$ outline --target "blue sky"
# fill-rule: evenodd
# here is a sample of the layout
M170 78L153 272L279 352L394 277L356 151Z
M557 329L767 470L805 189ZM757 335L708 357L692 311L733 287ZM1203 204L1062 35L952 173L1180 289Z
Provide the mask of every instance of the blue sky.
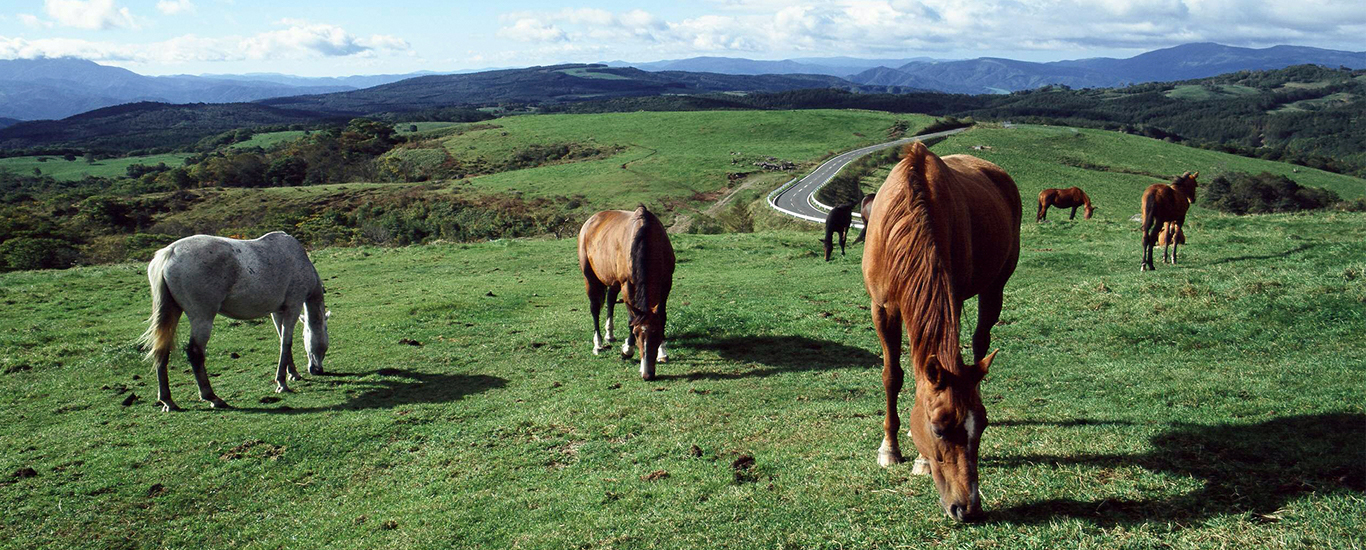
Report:
M1252 47L1291 44L1357 51L1366 50L1366 11L1354 0L969 0L841 0L818 2L775 0L719 0L631 2L613 0L482 2L419 0L388 2L335 0L6 0L0 3L0 59L71 56L124 67L146 74L277 72L313 76L441 71L609 60L648 61L708 55L768 59L839 56L876 58L996 56L1038 61L1104 56L1126 57L1157 48L1202 41Z

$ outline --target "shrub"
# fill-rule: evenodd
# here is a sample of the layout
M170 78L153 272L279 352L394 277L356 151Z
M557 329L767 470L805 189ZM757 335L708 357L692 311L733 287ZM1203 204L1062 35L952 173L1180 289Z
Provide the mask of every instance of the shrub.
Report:
M50 238L35 238L21 237L7 240L0 244L0 269L7 270L64 269L72 266L80 255L71 244L63 240Z
M1203 187L1202 205L1208 208L1239 215L1298 211L1322 209L1341 201L1336 193L1327 189L1303 187L1287 177L1264 172L1256 175L1239 172L1231 172L1216 177Z

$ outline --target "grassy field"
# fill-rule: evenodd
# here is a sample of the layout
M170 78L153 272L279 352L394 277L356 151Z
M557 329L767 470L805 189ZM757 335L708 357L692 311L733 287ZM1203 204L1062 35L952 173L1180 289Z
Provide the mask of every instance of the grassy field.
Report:
M304 136L307 132L300 130L294 131L285 131L269 132L253 134L251 139L233 144L228 148L238 149L258 147L266 149L285 142L294 140Z
M268 322L219 320L207 356L216 391L237 409L214 412L198 401L184 357L173 358L172 391L186 413L159 413L149 369L134 344L149 309L143 264L0 274L0 547L691 548L871 548L936 546L988 548L1360 548L1366 536L1366 213L1235 217L1194 209L1181 265L1139 274L1134 192L1141 176L1055 165L1077 153L1092 165L1174 173L1248 160L1114 134L1026 128L974 130L935 147L942 155L978 144L1019 180L1026 204L1045 183L1086 177L1100 207L1094 220L1034 224L1027 203L1020 262L992 345L1002 349L981 389L992 425L983 437L981 472L986 521L963 526L943 519L931 480L875 465L882 411L879 346L871 328L855 245L846 257L822 263L814 232L673 236L679 263L670 305L670 358L655 382L640 382L633 362L590 354L590 319L572 239L317 250L311 255L327 285L332 345L325 374L292 384L297 393L274 395L275 335ZM972 330L976 303L967 303L964 332ZM1353 185L1322 174L1321 185Z
M805 111L699 112L646 112L592 115L543 115L508 117L491 122L498 127L465 132L445 138L443 144L456 160L505 157L534 144L589 143L604 146L625 146L624 152L605 159L561 164L472 178L467 185L486 191L518 191L530 196L584 195L590 203L619 208L716 192L728 186L727 173L759 171L752 163L774 157L799 163L814 161L830 153L885 140L887 130L898 120L909 120L911 132L931 122L930 117L863 111Z
M0 170L8 170L18 174L31 175L34 168L38 168L42 174L63 181L79 180L88 176L93 176L113 178L125 176L127 167L134 164L142 164L152 166L163 163L171 167L181 166L189 154L163 154L98 160L92 164L79 157L73 161L66 161L60 156L44 156L47 160L42 162L38 161L39 156L0 158Z

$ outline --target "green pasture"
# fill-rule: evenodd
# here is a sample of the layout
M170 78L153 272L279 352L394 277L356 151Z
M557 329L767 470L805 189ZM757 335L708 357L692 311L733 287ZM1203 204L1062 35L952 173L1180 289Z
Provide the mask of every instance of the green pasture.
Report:
M1257 95L1260 91L1246 85L1215 85L1212 90L1204 85L1179 85L1164 93L1167 97L1175 99L1194 100L1206 100L1231 97Z
M1328 212L1237 217L1193 208L1179 265L1138 272L1137 194L1157 177L1199 169L1203 180L1224 169L1283 171L1304 185L1332 187L1346 198L1363 196L1360 180L1108 132L1026 127L977 128L934 146L937 153L971 152L1005 167L1022 187L1024 218L1020 258L992 344L1001 351L981 387L989 418L980 463L985 521L964 526L943 518L931 480L876 464L883 409L879 353L860 276L861 245L823 263L815 231L671 236L678 259L668 323L670 357L652 383L639 380L636 362L591 354L591 326L573 239L532 239L388 248L329 248L312 251L332 312L327 374L292 383L295 393L273 394L277 340L269 321L218 319L207 357L213 387L236 409L217 411L198 401L183 353L172 358L172 392L186 412L160 413L150 369L134 343L150 311L144 263L0 274L0 547L8 548L928 548L1361 548L1366 538L1366 213ZM727 151L791 150L790 159L815 159L824 148L762 136L708 147L691 126L668 157L702 166L641 165L662 176L725 170ZM1042 187L1081 185L1099 205L1095 219L1033 223L1033 198ZM237 209L295 196L304 202L380 186L224 193ZM487 140L559 141L573 134L552 119L536 132L511 122ZM872 129L827 139L871 140L892 116L852 112ZM567 193L545 171L588 163L532 169L541 194ZM964 336L975 326L975 301L964 309Z
M590 203L617 208L631 207L638 203L677 200L718 191L728 186L727 173L760 171L751 163L773 157L802 164L812 162L832 153L885 140L887 130L898 120L909 120L912 131L931 122L930 117L864 111L808 110L804 111L688 112L646 112L587 115L544 115L505 117L492 122L497 127L473 130L444 138L442 143L455 159L464 162L482 159L505 158L533 144L580 143L605 147L620 146L625 150L609 158L559 164L471 178L468 185L489 192L521 192L529 196L561 196L584 195Z
M293 130L287 131L268 132L253 134L250 139L230 145L229 148L233 149L256 148L268 149L277 145L300 138L308 134L302 130Z
M66 181L79 180L89 176L113 178L126 176L127 167L134 164L140 164L152 166L163 163L170 167L182 167L184 159L191 155L185 154L173 153L167 154L104 159L89 163L79 156L74 161L66 161L60 156L35 156L0 158L0 170L7 170L17 174L32 175L35 168L39 169L43 175L50 176L57 180ZM39 158L47 159L40 162Z

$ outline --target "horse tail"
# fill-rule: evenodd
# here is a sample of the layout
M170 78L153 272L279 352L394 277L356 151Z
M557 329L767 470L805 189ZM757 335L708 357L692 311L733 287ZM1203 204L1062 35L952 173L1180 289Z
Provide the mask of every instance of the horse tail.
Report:
M869 222L867 218L863 220L864 225L859 234L853 242L855 244L863 242L866 236L868 226Z
M146 350L146 359L155 361L159 357L167 356L174 345L176 333L182 309L171 294L164 279L164 269L173 252L172 247L166 247L157 252L148 267L148 277L151 288L152 304L152 312L148 321L149 327L139 340L140 345Z
M656 217L642 205L636 210L636 216L640 219L640 223L633 236L630 249L631 277L631 299L636 309L647 311L649 295L646 281L648 277L649 251L649 235L652 225L660 223Z
M1156 208L1156 193L1150 189L1142 195L1141 210L1141 223L1142 241L1145 247L1149 244L1149 232L1155 222Z

